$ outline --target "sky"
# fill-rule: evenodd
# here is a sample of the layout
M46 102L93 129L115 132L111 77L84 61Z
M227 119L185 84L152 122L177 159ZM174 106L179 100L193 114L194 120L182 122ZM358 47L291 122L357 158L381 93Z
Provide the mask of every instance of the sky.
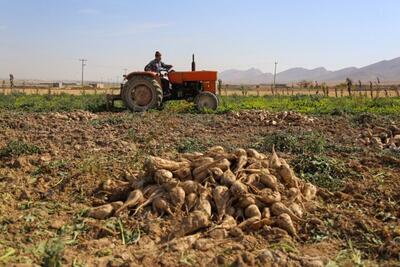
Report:
M274 62L278 61L278 72L294 67L316 68L322 66L332 70L353 66L360 67L382 60L400 57L400 1L396 0L258 0L171 0L165 1L109 0L0 0L0 78L5 78L12 72L16 79L79 80L81 75L80 57L88 60L85 70L85 80L113 81L120 80L126 69L130 71L141 70L153 57L156 50L163 52L163 62L174 65L174 70L190 70L191 56L195 52L197 69L216 70L257 68L265 72L273 72Z

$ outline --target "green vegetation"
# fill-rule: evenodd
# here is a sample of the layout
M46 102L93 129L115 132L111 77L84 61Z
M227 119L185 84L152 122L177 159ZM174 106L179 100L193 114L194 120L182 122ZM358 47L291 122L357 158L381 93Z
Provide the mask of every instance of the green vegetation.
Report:
M221 113L233 110L234 111L245 109L264 109L272 111L293 111L310 114L328 114L332 115L353 114L369 113L378 114L398 114L400 111L400 98L381 98L373 99L362 97L344 97L340 98L316 96L296 95L294 96L267 96L263 97L251 96L244 97L240 96L236 96L222 97L222 102L220 107L217 112Z
M50 239L46 244L45 246L43 260L42 265L46 267L57 267L62 266L62 258L64 250L64 243L60 240L56 238L52 239Z
M16 110L36 112L66 111L81 110L85 110L93 112L97 112L105 110L106 106L104 95L72 95L68 94L52 95L30 95L18 93L17 94L5 95L0 94L0 110Z
M25 155L36 154L40 152L40 150L37 146L20 141L16 140L11 140L13 141L8 142L6 146L1 148L0 149L0 158L7 157Z
M299 132L291 133L284 131L286 132L274 132L263 137L262 137L260 141L254 145L255 149L265 152L265 151L272 152L272 147L274 144L276 150L281 152L285 152L297 154L310 153L320 153L324 151L326 147L326 142L322 135L316 132Z
M231 111L236 111L250 109L263 109L273 111L294 111L309 114L328 114L332 115L353 114L367 114L367 113L388 115L400 113L400 97L384 98L378 98L374 99L363 97L343 97L339 98L318 96L295 95L293 96L234 96L220 97L221 104L217 111L206 111L206 113L225 113ZM93 112L106 111L106 103L104 95L71 95L67 94L53 95L28 95L20 94L0 95L0 110L17 110L37 112L62 111L85 110ZM185 101L172 101L165 104L164 110L181 113L197 113L193 104Z
M205 145L200 142L197 138L186 138L182 140L182 142L177 146L177 150L179 153L196 152L202 152L206 149Z
M290 163L293 165L295 172L299 174L301 178L302 178L318 186L326 188L330 190L336 190L342 185L345 178L349 178L352 176L358 176L347 168L343 162L334 158L326 156L308 155L303 155L305 156L298 157Z
M331 151L354 152L354 147L330 145L319 132L310 132L306 131L298 132L292 132L282 131L271 133L262 137L254 146L257 150L264 152L271 152L273 144L277 151L281 152L294 154L296 158L290 162L296 173L303 179L314 184L328 189L334 191L340 188L345 179L361 176L347 167L344 162L340 160L327 155Z

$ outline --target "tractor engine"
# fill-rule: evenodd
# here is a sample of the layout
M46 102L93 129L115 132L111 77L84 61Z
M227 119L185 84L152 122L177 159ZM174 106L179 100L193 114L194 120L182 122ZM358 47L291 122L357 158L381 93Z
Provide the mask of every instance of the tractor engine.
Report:
M195 81L188 81L190 82L185 82L181 84L171 84L172 92L171 98L174 99L194 99L195 96L200 93L202 89L202 85L201 82Z

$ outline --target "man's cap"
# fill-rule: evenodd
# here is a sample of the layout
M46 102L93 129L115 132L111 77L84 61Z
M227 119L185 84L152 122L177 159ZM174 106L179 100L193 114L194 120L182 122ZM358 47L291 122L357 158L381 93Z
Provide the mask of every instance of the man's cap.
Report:
M161 56L161 53L158 51L156 51L155 54L156 58L158 56Z

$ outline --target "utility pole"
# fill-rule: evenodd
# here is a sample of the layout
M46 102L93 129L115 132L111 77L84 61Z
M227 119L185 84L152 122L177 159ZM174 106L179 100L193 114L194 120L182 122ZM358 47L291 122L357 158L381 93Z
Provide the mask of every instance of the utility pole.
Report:
M276 84L276 74L277 66L278 62L275 62L274 73L273 86L275 90Z
M86 66L86 62L89 60L85 59L79 59L80 63L81 61L82 71L82 77L81 84L83 88L84 82L84 67Z

